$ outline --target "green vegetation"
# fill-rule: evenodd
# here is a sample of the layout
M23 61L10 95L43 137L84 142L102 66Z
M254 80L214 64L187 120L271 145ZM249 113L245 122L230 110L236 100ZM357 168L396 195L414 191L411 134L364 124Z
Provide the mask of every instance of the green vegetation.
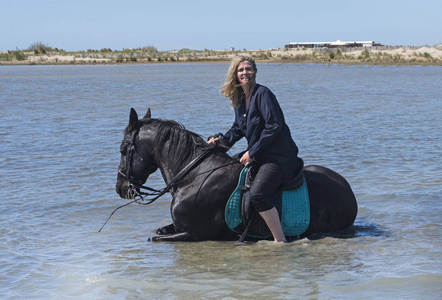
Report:
M358 55L350 54L353 52L346 52L349 54L344 54L346 49L319 49L309 53L303 53L298 50L293 50L291 55L284 54L279 58L286 62L320 63L358 64L431 64L442 65L442 59L436 59L427 52L419 53L414 52L413 56L417 58L411 58L405 54L396 52L397 53L391 54L386 52L369 50L367 49L362 50Z
M8 53L0 53L0 61L12 61L12 58L10 54Z
M15 60L18 61L22 61L26 60L27 56L24 52L17 49L18 50L13 51L9 51L6 53L0 53L0 61L11 61Z
M192 50L185 47L179 50L159 51L155 46L147 46L139 48L128 48L121 50L113 50L109 48L103 48L99 50L91 49L69 52L57 48L53 48L42 42L32 43L26 50L17 50L0 53L0 64L87 64L158 63L201 62L230 62L233 55L249 55L253 57L259 62L317 63L338 64L431 64L442 65L442 60L439 55L434 57L428 52L408 52L404 49L397 51L401 47L386 47L385 50L365 49L357 51L350 51L344 47L332 49L328 48L308 49L304 48L288 49L256 50L212 50L208 49L200 50Z
M21 61L26 59L26 58L25 54L21 51L20 52L17 48L17 51L14 51L14 55L16 60Z
M31 51L33 51L35 55L36 54L45 54L45 53L54 51L54 49L47 45L42 42L36 42L32 44L31 44L29 48L26 50Z

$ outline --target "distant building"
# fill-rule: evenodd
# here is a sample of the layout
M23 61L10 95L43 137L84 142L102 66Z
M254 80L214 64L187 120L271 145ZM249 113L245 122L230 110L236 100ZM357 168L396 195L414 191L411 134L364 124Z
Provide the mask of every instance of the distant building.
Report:
M335 41L337 42L293 42L287 45L285 45L285 48L327 48L348 47L366 47L381 46L381 44L376 43L373 41L347 41L343 42L339 40Z

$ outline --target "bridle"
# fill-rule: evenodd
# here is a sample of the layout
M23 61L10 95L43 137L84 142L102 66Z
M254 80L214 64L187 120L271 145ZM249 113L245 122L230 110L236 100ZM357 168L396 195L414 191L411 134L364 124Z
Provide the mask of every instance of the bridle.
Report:
M122 144L128 144L128 150L126 150L126 173L119 168L118 173L128 181L131 196L138 198L116 208L111 214L98 232L100 232L115 212L119 209L135 202L143 205L147 205L152 203L172 189L172 187L182 180L185 175L194 167L205 159L218 145L214 145L206 149L181 170L171 181L167 186L159 190L144 186L141 180L131 176L131 166L133 155L135 151L135 140L140 130L139 128L133 132L130 141L123 141ZM195 176L210 173L207 177L215 171L228 166L239 163L239 160L233 160L233 161L200 173ZM145 200L143 196L156 196L151 199ZM140 191L141 189L150 191L152 193Z
M162 191L143 185L143 181L140 179L138 179L131 175L131 167L133 155L135 151L135 139L139 132L139 128L132 133L131 141L123 141L122 144L128 144L126 152L126 174L120 167L117 172L128 181L129 185L129 189L132 197L140 197L143 202L144 200L143 196L159 195ZM154 193L143 192L139 190L144 189ZM139 203L142 204L150 204L148 203ZM166 194L165 192L160 195ZM156 200L155 198L152 202ZM138 199L135 201L139 201Z
M164 188L159 190L143 185L143 181L140 179L138 179L131 175L131 167L132 163L133 155L135 151L135 139L139 132L139 128L132 133L131 141L123 141L122 144L129 144L127 151L126 158L126 174L120 167L117 172L128 181L131 192L133 197L138 197L141 199L136 199L135 202L145 205L149 204L153 202L166 193L170 191L172 187L178 183L192 168L204 160L215 147L210 147L206 149L194 159L175 176L168 185ZM144 196L157 196L149 200L144 200ZM235 161L222 166L222 167L238 162ZM146 190L152 193L140 191L143 189ZM210 170L212 171L218 169L220 167Z

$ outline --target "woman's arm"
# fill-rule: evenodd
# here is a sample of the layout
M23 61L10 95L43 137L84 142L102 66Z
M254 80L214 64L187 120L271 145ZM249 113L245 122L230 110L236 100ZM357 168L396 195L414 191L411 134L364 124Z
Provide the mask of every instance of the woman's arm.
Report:
M258 97L255 101L256 105L260 112L265 123L264 127L258 140L249 149L249 154L251 158L255 157L266 150L278 137L279 133L283 130L285 123L284 116L281 108L276 98L272 92L269 90L256 97Z
M244 137L244 135L238 124L238 123L235 116L235 120L232 126L219 140L230 148L231 147L239 140Z

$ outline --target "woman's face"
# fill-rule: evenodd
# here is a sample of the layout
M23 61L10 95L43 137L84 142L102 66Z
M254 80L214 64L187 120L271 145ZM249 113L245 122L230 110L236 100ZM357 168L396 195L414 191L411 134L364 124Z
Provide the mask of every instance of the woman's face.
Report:
M238 65L237 72L237 78L240 85L245 85L249 84L254 83L255 80L256 72L252 63L248 61L243 61Z

